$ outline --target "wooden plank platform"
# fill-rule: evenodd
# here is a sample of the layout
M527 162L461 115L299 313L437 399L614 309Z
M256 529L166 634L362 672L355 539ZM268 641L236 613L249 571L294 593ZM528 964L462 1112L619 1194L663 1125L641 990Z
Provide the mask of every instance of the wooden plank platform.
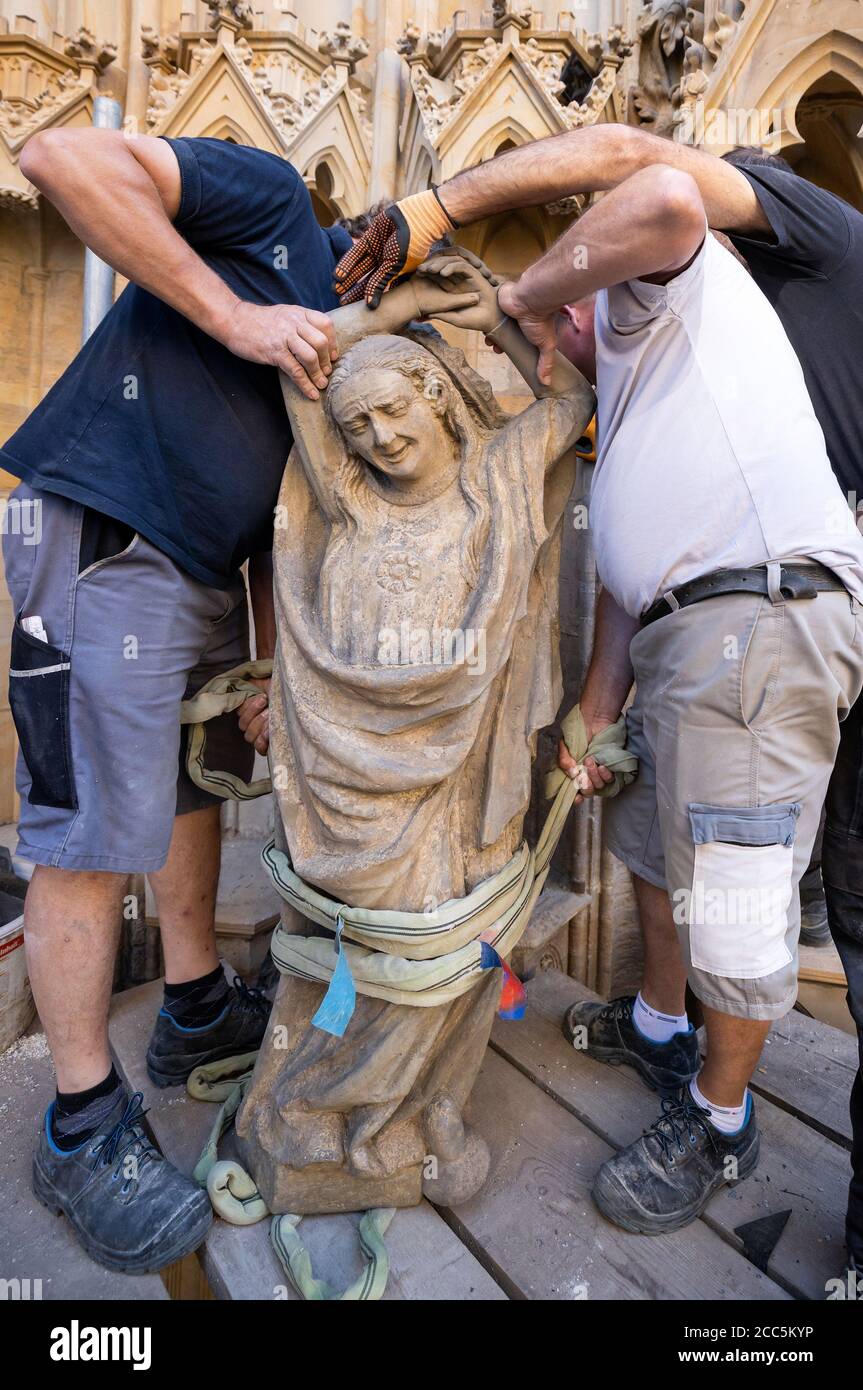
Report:
M851 1148L851 1131L849 1105L850 1092L859 1063L856 1037L793 1010L783 1019L774 1024L753 1077L752 1089L806 1122L844 1147Z
M800 980L846 985L846 978L841 959L834 944L830 942L817 946L807 946L802 944L798 947Z
M474 1200L449 1213L447 1219L484 1264L488 1265L512 1297L532 1299L784 1299L788 1294L700 1221L679 1233L648 1238L624 1232L602 1219L589 1194L596 1170L614 1150L510 1063L492 1052L487 1058L471 1098L471 1118L492 1149L492 1167L486 1186Z
M823 1134L818 1118L805 1115L801 1097L817 1090L827 1064L845 1074L845 1109L853 1073L847 1075L847 1044L854 1040L796 1014L776 1027L776 1041L766 1045L758 1070L759 1097L756 1102L762 1141L760 1164L754 1175L735 1188L722 1190L711 1202L698 1225L706 1225L733 1248L741 1251L744 1243L737 1231L741 1225L788 1210L792 1213L767 1265L768 1274L795 1298L823 1298L825 1281L843 1268L845 1207L850 1173L847 1150ZM604 1141L617 1149L632 1142L658 1115L660 1103L631 1069L608 1067L574 1051L562 1036L559 1023L569 1002L596 997L570 978L549 970L528 983L528 1015L519 1022L496 1022L491 1047ZM838 1120L841 1085L834 1074L829 1101L823 1098L813 1108ZM797 1110L789 1114L794 1081L798 1082ZM786 1108L781 1108L766 1096L785 1096ZM807 1064L805 1046L808 1039L813 1049Z
M795 1012L774 1026L753 1079L762 1143L760 1166L748 1181L717 1194L699 1221L673 1235L646 1237L624 1233L601 1218L589 1195L596 1170L614 1150L631 1142L657 1117L660 1102L629 1069L603 1066L573 1050L560 1033L561 1017L571 1000L594 997L575 981L550 970L528 982L528 1015L519 1022L498 1021L472 1097L469 1118L488 1143L493 1157L488 1181L477 1198L453 1211L428 1205L397 1213L386 1238L392 1264L387 1300L753 1300L822 1299L826 1281L841 1271L849 1162L848 1097L857 1062L855 1038ZM65 1224L37 1207L28 1191L29 1133L38 1123L52 1080L47 1048L30 1038L15 1055L5 1054L8 1101L0 1148L7 1200L7 1238L0 1241L0 1277L43 1280L44 1297L160 1299L167 1294L158 1276L118 1281L85 1258ZM132 1089L143 1091L154 1137L171 1161L190 1173L214 1118L214 1107L193 1101L181 1089L157 1090L146 1077L144 1052L161 998L160 981L114 996L111 1039L119 1069ZM200 1254L210 1288L219 1299L295 1299L269 1242L269 1222L241 1229L217 1220ZM346 1286L360 1270L356 1215L308 1217L301 1226L317 1272L336 1286ZM747 1227L788 1217L772 1249L758 1251Z
M701 1220L673 1235L648 1238L622 1232L601 1218L589 1195L595 1171L614 1149L632 1141L657 1115L658 1101L630 1071L600 1066L570 1048L558 1025L566 1004L587 992L570 978L549 970L528 983L528 1016L517 1023L497 1022L490 1049L472 1097L470 1119L490 1144L492 1163L487 1185L475 1199L456 1210L437 1210L428 1204L396 1214L387 1238L392 1267L387 1299L739 1299L776 1300L823 1297L825 1280L841 1268L841 1230L848 1171L847 1151L804 1118L762 1097L758 1104L764 1151L758 1173L737 1188L719 1193ZM213 1110L177 1090L157 1091L146 1078L144 1053L161 992L154 983L115 997L111 1033L118 1064L132 1088L143 1090L154 1135L171 1160L190 1172L212 1121ZM217 1220L201 1254L203 1266L216 1297L236 1299L293 1298L269 1242L268 1223L240 1229ZM761 1087L778 1095L793 1085L792 1055L803 1066L801 1050L813 1045L819 1062L836 1067L831 1110L822 1096L821 1123L838 1123L839 1080L848 1060L844 1043L810 1020L793 1020L762 1059ZM355 1216L325 1216L305 1219L302 1228L318 1273L342 1287L359 1271ZM747 1256L740 1226L790 1209L792 1215L763 1270Z

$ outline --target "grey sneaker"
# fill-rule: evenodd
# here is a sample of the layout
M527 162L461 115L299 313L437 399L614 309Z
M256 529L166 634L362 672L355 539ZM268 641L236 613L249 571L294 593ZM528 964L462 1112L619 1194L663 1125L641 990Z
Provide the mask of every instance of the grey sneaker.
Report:
M687 1085L674 1100L663 1100L661 1116L640 1139L605 1162L600 1168L592 1190L598 1210L610 1221L629 1232L651 1235L676 1231L694 1221L720 1187L733 1185L752 1174L758 1162L759 1137L751 1095L747 1121L738 1133L725 1136L710 1123L707 1112L696 1104Z
M195 1250L204 1239L212 1222L212 1209L206 1191L184 1176L153 1148L141 1127L143 1096L122 1093L103 1130L79 1148L65 1153L55 1146L51 1133L53 1103L46 1114L33 1164L33 1189L37 1198L48 1208L67 1216L83 1248L97 1264L123 1273L138 1274L159 1270Z
M634 995L613 1000L606 1004L585 1001L571 1005L564 1017L563 1034L572 1045L594 1059L615 1065L626 1064L636 1069L647 1086L663 1095L674 1095L696 1075L700 1067L697 1037L692 1024L686 1033L679 1033L666 1043L653 1042L638 1031L632 1017Z

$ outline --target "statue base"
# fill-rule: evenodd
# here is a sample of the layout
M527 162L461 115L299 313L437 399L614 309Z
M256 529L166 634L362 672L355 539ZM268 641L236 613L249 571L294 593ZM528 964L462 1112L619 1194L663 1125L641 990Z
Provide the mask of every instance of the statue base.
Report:
M305 1215L418 1205L424 1195L441 1206L467 1201L484 1184L490 1155L484 1140L467 1126L462 1115L484 1054L500 995L500 971L495 969L473 989L451 1003L431 1008L396 1005L361 995L344 1037L335 1038L310 1024L324 994L323 985L286 975L282 978L247 1096L238 1114L236 1127L241 1159L272 1213L290 1212Z

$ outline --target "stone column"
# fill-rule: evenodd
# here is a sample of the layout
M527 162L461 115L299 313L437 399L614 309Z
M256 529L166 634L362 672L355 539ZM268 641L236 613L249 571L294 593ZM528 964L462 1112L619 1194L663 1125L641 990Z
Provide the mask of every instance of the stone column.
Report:
M369 203L397 196L398 135L401 112L401 96L402 66L400 57L394 49L388 48L380 52L377 58L375 74L372 155L372 169L369 191Z

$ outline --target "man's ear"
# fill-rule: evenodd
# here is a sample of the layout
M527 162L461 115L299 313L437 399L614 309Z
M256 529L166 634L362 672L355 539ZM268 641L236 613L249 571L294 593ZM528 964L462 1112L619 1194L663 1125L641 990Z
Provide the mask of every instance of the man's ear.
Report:
M567 320L577 332L580 326L578 310L576 305L564 304L559 311L562 317Z

